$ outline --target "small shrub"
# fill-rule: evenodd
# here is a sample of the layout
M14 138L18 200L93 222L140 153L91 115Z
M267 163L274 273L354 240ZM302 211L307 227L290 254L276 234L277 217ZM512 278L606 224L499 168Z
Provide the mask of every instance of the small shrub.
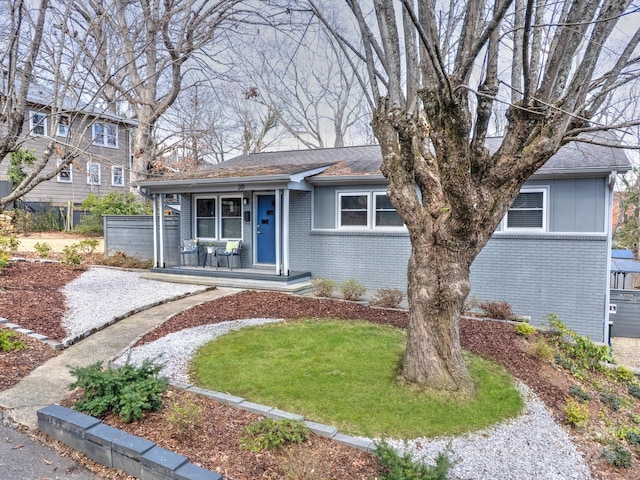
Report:
M393 288L383 288L377 290L374 296L370 301L370 305L382 307L387 308L397 308L401 303L403 298L403 294L401 290Z
M63 248L60 262L65 265L75 267L80 265L84 259L84 256L80 253L79 248L79 244L71 244L73 245L68 245Z
M576 398L580 403L585 403L591 400L591 396L580 386L575 385L571 385L569 389L570 394Z
M544 338L537 338L530 347L529 351L533 356L544 359L549 360L553 359L554 355L554 352L550 345L546 342Z
M628 393L632 396L638 399L640 399L640 384L634 383L630 383L628 386Z
M348 279L340 284L340 288L342 295L345 300L352 301L358 301L366 291L365 287L355 279Z
M188 398L176 401L175 401L170 405L167 420L174 428L175 436L178 438L185 438L188 433L202 424L202 409L192 398Z
M327 473L323 471L323 466L321 462L320 454L301 447L295 447L287 450L286 455L286 461L284 466L280 467L282 478L289 480L325 480L329 477Z
M289 443L301 443L309 439L309 429L303 422L294 420L283 420L277 421L270 418L264 418L253 424L246 427L245 434L240 440L240 448L255 453L265 450L279 448Z
M605 392L600 392L600 399L604 404L609 406L612 410L616 411L620 409L621 404L620 399L614 394L609 393Z
M331 297L335 288L335 283L333 280L324 278L315 278L310 281L312 286L314 295L320 297Z
M625 435L625 440L631 445L636 447L640 447L640 431L634 430L629 430Z
M577 427L583 427L587 422L589 418L589 410L587 405L580 403L573 399L568 399L564 408L564 412L566 417L566 422L571 425Z
M82 252L86 254L92 254L95 250L97 248L98 244L99 243L97 239L82 239L78 244L78 249Z
M46 258L52 250L52 248L48 243L44 242L39 242L35 243L34 248L39 256L43 258Z
M102 367L102 361L87 367L75 367L70 369L71 374L77 379L68 389L79 387L83 389L82 397L74 405L79 410L94 416L101 416L113 412L126 422L141 419L144 411L158 411L162 406L162 394L168 389L168 380L163 377L157 377L163 365L157 365L147 358L139 368L128 363L121 367L114 369Z
M2 268L8 267L10 263L10 257L9 253L0 251L0 274L2 270Z
M515 329L518 334L527 338L531 335L535 333L536 329L534 327L527 323L519 323L516 327Z
M390 446L385 441L376 445L376 448L373 453L379 458L381 464L384 469L384 473L380 476L380 480L445 480L449 478L448 472L453 465L453 463L445 452L440 452L436 458L436 464L433 466L427 465L421 461L414 461L408 452L401 456Z
M4 236L0 236L0 252L5 252L9 253L14 252L19 248L20 242L14 235L6 235Z
M618 468L631 468L631 453L625 448L618 444L614 444L603 448L602 455L609 464L614 466Z
M20 340L19 341L19 336L15 331L4 329L0 329L0 351L5 353L10 352L16 350L23 350L27 348L27 344Z
M606 362L613 363L610 346L602 345L598 345L589 338L578 334L567 327L555 314L547 315L551 328L551 338L558 346L580 369L602 371L604 367L602 366L601 362Z
M482 311L484 316L490 318L502 320L514 320L516 316L512 309L511 305L505 301L491 301L489 302L484 302L479 304L479 307Z
M623 383L627 383L634 379L634 374L631 370L624 366L618 366L607 371L607 375L615 381Z

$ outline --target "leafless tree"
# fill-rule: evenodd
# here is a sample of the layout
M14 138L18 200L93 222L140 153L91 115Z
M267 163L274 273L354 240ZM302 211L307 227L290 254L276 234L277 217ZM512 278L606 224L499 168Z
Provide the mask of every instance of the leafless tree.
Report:
M429 0L345 0L359 32L359 44L351 42L324 17L322 7L311 0L311 7L353 59L364 62L368 73L370 106L373 112L373 130L379 142L383 158L382 171L388 181L388 195L407 226L412 246L408 269L409 329L401 376L408 381L442 390L472 392L473 384L462 357L459 339L459 315L470 289L469 272L471 264L500 223L525 181L567 142L580 140L579 135L597 130L621 128L638 120L634 119L615 125L600 122L612 95L625 95L626 88L637 87L640 13L630 0L531 0L515 3L511 0L444 2ZM491 154L484 145L498 102L508 102L501 146ZM449 37L439 37L441 25L451 25Z
M69 118L80 121L85 131L90 126L92 105L83 99L82 86L74 85L72 74L79 57L67 47L71 33L66 27L72 1L58 2L54 5L48 0L33 2L22 0L6 0L0 6L1 29L0 40L0 61L2 68L0 83L0 162L8 161L8 155L21 149L29 135L30 125L29 109L36 109L47 120L51 131L55 131L62 111ZM63 169L68 167L85 147L82 132L63 139L44 132L41 149L33 164L25 168L24 177L14 188L12 193L0 199L0 209L26 194L42 182L53 178ZM51 160L53 156L62 161L51 168ZM76 42L82 43L83 39L76 34Z
M236 60L235 79L241 84L254 85L259 93L253 100L265 106L265 110L273 113L280 127L284 129L292 140L304 148L323 148L329 146L340 147L354 140L360 143L361 131L371 114L367 109L362 90L357 82L356 73L332 37L324 32L313 22L299 20L296 28L287 31L281 27L239 37L233 48L233 55Z
M86 72L94 74L98 85L105 84L102 93L110 104L116 106L123 101L134 113L138 123L133 142L133 181L145 178L148 167L155 159L153 131L159 119L175 101L183 85L183 66L203 46L214 41L221 28L237 20L239 0L218 0L210 3L194 0L138 0L123 2L112 0L89 0L85 2L76 2L76 25L92 37L93 43L87 50Z

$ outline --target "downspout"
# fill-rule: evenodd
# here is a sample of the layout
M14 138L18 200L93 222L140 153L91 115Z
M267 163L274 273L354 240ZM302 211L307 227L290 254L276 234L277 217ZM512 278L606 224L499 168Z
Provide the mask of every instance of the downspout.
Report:
M158 201L159 219L159 263L161 268L165 268L165 264L164 251L165 253L164 244L164 234L165 230L164 217L164 206L165 194L158 194L157 197ZM154 231L154 239L155 237L155 229Z
M612 171L609 176L608 183L608 187L606 191L607 197L605 216L605 227L607 234L607 240L606 285L605 294L604 317L604 332L603 330L604 340L607 345L611 346L610 331L610 314L609 310L610 300L611 278L611 262L612 232L613 194L617 175L617 171Z

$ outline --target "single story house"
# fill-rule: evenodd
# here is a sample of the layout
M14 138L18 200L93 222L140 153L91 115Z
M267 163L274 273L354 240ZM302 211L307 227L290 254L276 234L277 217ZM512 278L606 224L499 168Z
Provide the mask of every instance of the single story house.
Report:
M170 177L145 180L138 185L141 191L153 197L155 212L162 212L166 194L180 194L179 240L198 239L202 243L241 240L242 269L233 271L238 275L260 272L294 281L312 276L341 281L355 279L365 285L370 295L380 288L398 288L406 292L406 267L410 252L410 241L406 229L386 195L386 180L380 172L381 154L378 145L247 154L207 168ZM473 264L471 273L472 295L481 301L508 301L517 314L530 317L533 325L543 324L546 314L555 313L573 329L600 342L607 341L609 332L609 293L612 201L616 174L631 169L624 150L596 144L579 142L566 145L543 167L528 180L502 223ZM163 217L158 215L154 217L154 271L184 272L177 249L165 249ZM213 271L210 257L207 266L190 267L199 274ZM500 139L488 139L489 149L497 147ZM606 133L603 138L610 142L616 140Z

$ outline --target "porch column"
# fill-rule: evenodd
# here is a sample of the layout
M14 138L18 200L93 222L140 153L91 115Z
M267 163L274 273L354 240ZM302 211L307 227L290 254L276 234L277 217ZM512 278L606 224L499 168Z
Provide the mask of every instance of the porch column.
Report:
M157 235L158 237L157 220L157 196L155 193L152 200L153 208L153 227L152 225L153 233L153 265L156 269L158 266L158 240Z
M283 248L283 274L287 276L289 275L289 223L290 201L290 193L289 189L285 189L283 193L283 219L282 230L283 234L282 238Z
M165 194L161 194L157 197L159 198L159 203L158 207L159 211L159 259L161 268L165 268L165 262L164 235L165 231L164 212L164 204Z
M275 193L275 201L276 229L275 233L276 253L276 275L282 275L282 254L281 256L282 248L282 237L281 233L282 229L281 198L281 190L276 188Z

